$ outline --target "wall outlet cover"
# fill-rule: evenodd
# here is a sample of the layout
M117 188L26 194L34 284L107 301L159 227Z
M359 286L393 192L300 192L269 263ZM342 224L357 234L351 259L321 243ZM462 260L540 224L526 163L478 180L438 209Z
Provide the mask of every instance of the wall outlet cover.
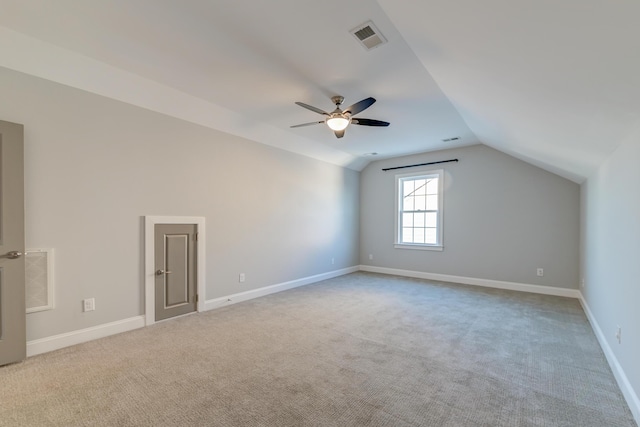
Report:
M95 298L89 298L83 300L83 310L84 312L93 311L95 310Z

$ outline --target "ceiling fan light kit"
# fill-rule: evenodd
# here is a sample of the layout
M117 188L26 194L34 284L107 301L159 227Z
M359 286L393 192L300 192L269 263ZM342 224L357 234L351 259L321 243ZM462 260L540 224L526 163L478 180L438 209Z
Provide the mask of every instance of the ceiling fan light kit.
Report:
M351 122L350 118L346 118L342 116L338 115L333 115L325 121L329 128L335 131L340 131L345 129Z
M330 113L324 111L316 107L300 102L296 102L296 104L311 111L327 116L324 121L320 121L291 126L293 128L307 126L322 123L326 123L328 127L332 130L337 138L343 138L345 129L351 124L370 126L384 127L389 126L389 122L371 119L363 119L353 118L351 117L370 107L376 100L371 97L362 100L345 109L344 111L339 108L344 100L343 96L335 96L330 99L336 105L336 109Z

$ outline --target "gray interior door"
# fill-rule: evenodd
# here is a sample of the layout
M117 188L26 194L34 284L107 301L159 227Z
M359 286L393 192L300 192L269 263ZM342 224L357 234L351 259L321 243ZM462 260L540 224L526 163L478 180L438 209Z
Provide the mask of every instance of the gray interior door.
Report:
M26 318L25 295L24 226L24 191L23 152L23 125L0 121L0 365L16 362L26 358Z
M197 226L193 224L156 224L154 240L155 266L155 321L196 311L197 307L196 262L196 238Z

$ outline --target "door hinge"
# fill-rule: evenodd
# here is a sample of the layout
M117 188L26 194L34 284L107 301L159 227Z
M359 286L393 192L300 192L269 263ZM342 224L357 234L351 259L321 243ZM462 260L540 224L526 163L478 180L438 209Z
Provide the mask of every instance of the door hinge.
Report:
M198 234L199 234L197 231L194 235L194 240L197 241L198 241Z
M199 296L197 293L195 296L195 302L198 303L199 301Z

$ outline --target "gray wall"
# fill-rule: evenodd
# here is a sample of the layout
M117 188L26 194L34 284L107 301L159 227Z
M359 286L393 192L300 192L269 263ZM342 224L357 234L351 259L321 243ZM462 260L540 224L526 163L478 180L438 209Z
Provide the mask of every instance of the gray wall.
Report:
M367 265L422 272L567 288L578 288L580 189L577 184L483 145L467 147L373 162L361 173L361 263ZM443 252L394 249L394 218L395 174L424 171L431 169L445 169ZM458 158L460 162L384 172L380 168L442 160ZM536 267L544 267L544 277L536 276ZM368 254L375 256L369 261Z
M638 307L640 296L640 170L637 163L640 158L640 131L627 139L599 169L597 173L589 178L582 186L583 212L581 254L581 274L585 281L583 292L585 300L610 347L625 373L637 397L640 392L640 340L640 311ZM618 325L622 328L622 340L619 344L614 335Z
M205 216L207 231L207 300L358 264L359 173L250 141L51 82L0 68L1 119L25 124L26 245L30 248L54 248L56 252L55 273L55 310L27 315L28 341L144 314L143 263L143 215ZM96 312L82 313L81 299L96 297ZM246 283L238 283L239 272L246 273Z

